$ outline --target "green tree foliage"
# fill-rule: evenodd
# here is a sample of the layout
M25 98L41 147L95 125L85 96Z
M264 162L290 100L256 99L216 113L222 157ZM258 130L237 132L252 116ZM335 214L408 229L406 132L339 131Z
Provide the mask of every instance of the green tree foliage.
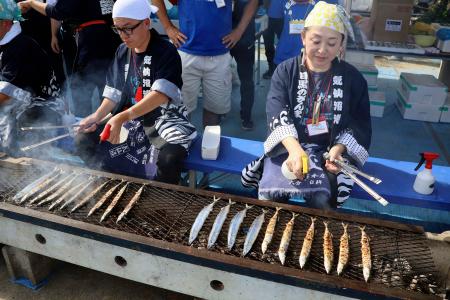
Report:
M432 5L428 11L423 16L419 18L419 21L430 24L431 23L433 23L450 24L450 5L449 0L437 0L435 4Z

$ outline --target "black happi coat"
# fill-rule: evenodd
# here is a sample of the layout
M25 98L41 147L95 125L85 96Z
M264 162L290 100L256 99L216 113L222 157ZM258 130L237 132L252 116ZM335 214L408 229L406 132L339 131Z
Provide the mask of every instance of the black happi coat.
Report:
M248 165L242 172L242 183L248 187L258 187L264 167L264 159L268 157L275 157L286 152L281 140L291 136L297 138L301 144L316 144L326 149L338 143L345 145L347 150L344 156L360 168L366 162L372 135L370 113L370 106L367 83L359 71L351 65L343 61L336 59L332 62L330 86L327 102L328 110L327 122L329 133L320 136L310 137L306 129L305 120L311 118L310 79L306 68L301 62L301 57L296 57L285 61L278 66L272 78L270 90L268 94L266 108L269 131L268 137L264 144L264 156ZM349 178L340 173L338 177L338 204L342 204L350 194L352 182L349 182Z

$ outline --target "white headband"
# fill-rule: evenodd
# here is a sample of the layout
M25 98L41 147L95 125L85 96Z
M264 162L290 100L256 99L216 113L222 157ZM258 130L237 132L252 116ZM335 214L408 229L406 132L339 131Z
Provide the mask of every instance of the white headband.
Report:
M112 17L115 18L126 18L138 20L143 20L149 18L151 13L155 13L159 10L157 7L150 4L150 0L117 0L113 6Z

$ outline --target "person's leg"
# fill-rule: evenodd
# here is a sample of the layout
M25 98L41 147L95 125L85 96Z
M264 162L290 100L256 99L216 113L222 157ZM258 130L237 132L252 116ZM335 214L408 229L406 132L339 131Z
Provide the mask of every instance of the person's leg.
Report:
M201 81L201 61L202 57L200 57L188 54L182 51L178 51L181 58L182 64L182 78L183 82L182 91L182 96L184 105L186 106L189 113L192 113L197 107L198 97Z
M228 53L225 54L211 57L205 57L204 60L205 66L203 80L204 116L203 121L203 126L212 125L216 125L220 124L220 116L229 112L231 108L232 75L231 68L231 55Z
M241 100L240 105L240 115L242 122L242 129L247 130L253 130L252 112L252 108L254 103L254 83L253 76L254 64L255 56L254 47L249 48L247 47L239 47L233 52L235 59L237 63L237 69L240 81L241 82L240 89Z
M158 155L157 166L157 174L155 180L162 182L174 184L178 184L179 183L184 161L187 155L187 152L185 148L179 145L173 144L167 144L162 147Z
M283 26L283 19L273 18L269 18L268 27L264 34L263 33L265 51L268 63L268 67L269 67L268 71L263 74L263 79L270 79L276 67L273 61L275 53L275 45L274 47L275 34L279 40Z

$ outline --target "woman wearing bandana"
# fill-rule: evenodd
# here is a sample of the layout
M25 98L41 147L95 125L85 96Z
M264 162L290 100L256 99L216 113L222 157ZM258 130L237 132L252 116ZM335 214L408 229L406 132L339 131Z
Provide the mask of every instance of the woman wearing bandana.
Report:
M301 55L285 61L278 66L273 76L266 106L269 135L264 144L264 155L247 166L242 173L242 181L245 186L258 187L259 198L266 200L284 200L301 195L310 207L323 209L332 209L343 204L350 194L353 182L341 172L332 162L336 159L344 159L361 169L368 157L368 150L371 140L371 129L370 110L367 83L356 68L339 59L347 33L353 38L353 33L345 10L340 6L319 1L305 20L305 27L301 35L304 47ZM290 180L282 175L281 166L283 161L296 179ZM329 152L330 156L329 160L323 160L323 152Z
M151 13L156 13L157 9L146 0L116 0L112 12L115 32L119 34L124 43L119 46L108 73L103 94L104 99L98 110L80 122L81 126L76 141L79 156L91 167L105 169L111 172L176 184L179 182L183 161L196 134L195 127L187 120L187 111L181 100L181 60L175 46L163 38L153 29L149 29L151 22L149 18ZM128 133L126 140L120 137L124 127ZM101 131L106 140L99 145L99 135ZM114 114L105 125L103 121L110 113Z

